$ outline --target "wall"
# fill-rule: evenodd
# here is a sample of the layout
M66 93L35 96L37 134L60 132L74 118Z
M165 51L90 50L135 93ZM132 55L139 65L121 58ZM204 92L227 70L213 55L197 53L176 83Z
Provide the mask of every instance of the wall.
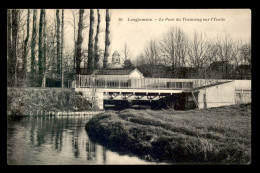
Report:
M222 84L206 88L206 92L205 89L203 89L199 90L198 99L199 108L205 108L204 94L206 93L206 107L216 107L230 105L235 104L235 82L233 81L231 82Z
M236 97L235 99L237 100L235 100L237 104L246 103L251 103L251 91L247 91L239 90L241 91L236 91Z
M236 88L251 89L251 80L235 80L235 86Z
M135 70L128 76L131 78L144 78L144 76L137 71Z
M240 104L241 103L251 103L251 80L235 80L236 94L236 98L235 96L236 102L236 103Z

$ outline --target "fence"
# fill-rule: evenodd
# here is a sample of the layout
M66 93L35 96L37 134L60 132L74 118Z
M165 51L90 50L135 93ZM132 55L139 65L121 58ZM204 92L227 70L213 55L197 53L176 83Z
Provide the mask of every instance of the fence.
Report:
M251 88L239 88L237 87L235 91L235 102L239 104L240 103L251 103Z
M83 88L89 88L93 87L100 88L116 88L121 89L119 88L130 89L189 89L187 90L194 88L202 86L216 83L225 81L229 81L227 80L209 79L182 79L160 78L137 78L115 77L104 77L85 75L77 75L76 78L76 87Z

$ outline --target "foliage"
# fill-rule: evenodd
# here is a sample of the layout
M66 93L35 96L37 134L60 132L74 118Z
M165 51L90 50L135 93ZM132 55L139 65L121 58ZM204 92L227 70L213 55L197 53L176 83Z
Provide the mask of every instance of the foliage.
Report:
M146 110L126 110L119 112L111 111L93 117L86 125L86 129L91 139L101 143L113 150L136 154L153 161L163 161L176 163L188 163L219 164L223 163L236 164L248 164L251 160L251 104L245 105L238 105L200 110L183 111L165 110L158 111Z
M133 69L134 67L134 66L131 61L132 60L128 59L124 61L124 65L123 68L126 69Z
M51 88L47 89L27 88L7 88L7 111L11 113L9 114L15 116L25 115L29 115L30 112L36 112L36 110L51 111L83 111L91 109L91 103L88 101L81 95L77 93L70 89L63 89Z

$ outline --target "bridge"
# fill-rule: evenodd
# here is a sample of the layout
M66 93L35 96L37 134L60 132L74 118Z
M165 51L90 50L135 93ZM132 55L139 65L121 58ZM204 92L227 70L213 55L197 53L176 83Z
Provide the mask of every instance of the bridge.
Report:
M76 78L76 88L102 88L108 91L115 89L118 91L123 91L121 90L128 89L124 91L126 91L139 89L143 89L148 91L155 90L158 92L158 90L169 90L165 92L174 93L174 90L191 90L195 88L216 83L228 81L232 81L230 80L214 79L190 79L168 78L136 78L114 77L102 77L91 75L77 75Z
M207 79L183 79L161 78L137 78L115 77L103 77L91 75L76 75L76 85L75 90L90 94L91 93L92 100L95 99L102 99L102 101L121 100L126 100L129 102L136 100L146 100L150 101L159 100L166 97L181 95L186 94L187 100L188 100L187 94L192 98L191 102L195 103L198 107L197 99L193 92L193 91L204 86L227 82L232 80Z

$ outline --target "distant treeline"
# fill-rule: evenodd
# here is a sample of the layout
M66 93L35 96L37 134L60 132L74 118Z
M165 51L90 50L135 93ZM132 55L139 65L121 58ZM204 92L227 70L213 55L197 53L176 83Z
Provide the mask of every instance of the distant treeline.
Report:
M215 37L207 38L206 34L195 31L193 37L188 37L186 33L179 27L171 27L160 39L154 40L150 40L141 54L136 57L134 64L146 77L164 77L187 78L205 78L205 77L227 79L251 79L251 40L242 41L233 39L229 33L225 32L221 35L216 35Z
M230 64L228 64L228 73L226 73L226 68L225 63L227 62L214 62L212 65L207 68L199 69L192 67L179 67L172 69L172 67L171 66L167 66L162 64L158 65L152 71L149 65L150 64L145 64L137 65L138 70L143 73L145 77L167 78L171 78L202 79L208 78L215 79L225 79L250 80L251 78L251 69L250 65L241 65L237 67L234 66Z

